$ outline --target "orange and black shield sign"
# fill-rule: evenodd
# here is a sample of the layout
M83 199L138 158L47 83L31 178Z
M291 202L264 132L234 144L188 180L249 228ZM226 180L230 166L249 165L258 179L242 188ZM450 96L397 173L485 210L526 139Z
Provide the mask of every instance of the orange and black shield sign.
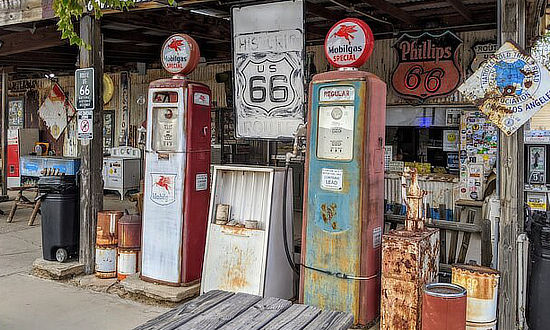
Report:
M404 97L413 98L422 100L451 94L459 85L462 78L462 68L457 64L458 49L463 42L456 35L448 31L440 35L425 33L419 36L411 36L407 34L403 34L394 45L398 58L398 63L392 75L392 85L395 91Z

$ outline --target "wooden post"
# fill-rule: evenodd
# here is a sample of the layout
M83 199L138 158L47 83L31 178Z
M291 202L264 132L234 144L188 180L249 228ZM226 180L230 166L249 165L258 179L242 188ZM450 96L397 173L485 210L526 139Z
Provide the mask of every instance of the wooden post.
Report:
M94 103L95 107L93 111L93 137L91 141L81 140L81 165L80 170L81 174L80 197L80 241L79 262L85 265L85 273L90 274L94 272L95 264L95 249L97 218L97 213L103 209L103 193L102 162L103 158L102 135L103 126L102 113L103 102L102 91L103 62L102 55L102 43L100 27L100 22L89 15L84 15L80 22L80 37L92 47L88 50L84 47L80 47L80 68L94 67Z
M7 100L8 94L8 85L7 72L6 68L2 68L2 84L1 89L2 95L1 99L2 101L2 105L1 109L2 113L1 118L1 125L2 133L1 140L2 144L1 148L2 152L2 164L1 187L1 195L3 196L7 195L7 174L8 170L7 159L7 141L8 119L8 104Z
M509 137L501 133L499 138L500 142L499 155L500 163L498 168L499 182L499 191L501 206L498 251L499 268L501 272L498 305L498 329L518 329L517 311L518 303L518 291L517 282L518 278L517 251L516 239L519 233L523 232L524 216L523 208L524 166L523 127ZM525 0L499 0L500 27L498 31L501 43L511 40L515 41L520 47L525 47Z

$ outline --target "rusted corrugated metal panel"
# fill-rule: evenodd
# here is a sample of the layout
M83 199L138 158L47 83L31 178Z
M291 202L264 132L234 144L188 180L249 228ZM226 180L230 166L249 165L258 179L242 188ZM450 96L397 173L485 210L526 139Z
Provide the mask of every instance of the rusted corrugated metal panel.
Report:
M382 251L382 281L381 314L381 330L388 330L398 329L403 330L421 330L421 305L422 287L426 284L434 282L437 276L439 267L439 230L435 229L426 229L420 232L393 231L383 236Z
M497 310L498 286L500 273L493 269L486 267L471 265L454 265L452 268L452 283L460 285L466 288L468 293L467 306L467 316L466 318L468 322L483 323L490 323L496 320L497 316L496 312Z
M393 105L410 104L411 101L403 98L396 94L391 87L391 77L394 69L397 64L397 58L393 46L396 39L384 39L380 40L376 40L374 50L371 56L367 63L359 69L374 73L388 84L387 105ZM465 77L468 77L471 73L468 68L471 61L474 55L472 48L477 42L486 42L492 40L496 40L496 30L481 30L483 31L461 32L456 34L463 40L463 44L459 52L458 61L461 65ZM423 106L435 104L470 104L457 91L449 96L431 99L428 100L422 104ZM318 72L324 72L329 70L328 63L325 58L324 53L323 46L313 46L306 49L315 54L314 62Z

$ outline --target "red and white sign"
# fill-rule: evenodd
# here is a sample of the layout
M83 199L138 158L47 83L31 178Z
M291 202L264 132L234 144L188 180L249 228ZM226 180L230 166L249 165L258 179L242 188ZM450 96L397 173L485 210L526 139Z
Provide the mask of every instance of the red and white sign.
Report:
M325 40L325 54L330 64L337 68L344 67L359 67L365 63L372 53L374 46L374 39L373 34L369 26L361 20L356 18L346 18L336 23L329 31Z
M151 174L153 185L151 191L150 199L157 204L162 205L169 205L175 201L175 188L176 174L163 174L153 173Z
M398 39L394 46L398 59L398 63L393 72L391 82L395 91L403 97L422 100L448 95L455 92L462 79L462 66L458 61L458 51L463 41L452 32L447 31L438 35L426 33L416 36L404 34Z
M198 45L194 39L185 34L175 34L170 37L164 42L161 53L161 61L163 66L169 73L176 74L189 74L195 69L198 64L200 57L200 51Z

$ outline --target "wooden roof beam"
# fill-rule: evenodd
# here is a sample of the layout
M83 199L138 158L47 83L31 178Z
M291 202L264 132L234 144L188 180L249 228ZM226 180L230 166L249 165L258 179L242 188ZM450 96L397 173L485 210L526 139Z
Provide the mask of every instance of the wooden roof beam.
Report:
M0 48L0 56L12 55L22 53L29 51L58 46L66 44L67 41L61 39L61 33L56 30L56 26L47 26L49 27L39 28L32 34L28 31L11 33L0 36L0 41L2 41L2 45Z
M361 2L365 3L403 22L412 25L416 25L418 22L418 18L413 15L405 10L401 9L390 3L385 0L361 0Z
M472 14L470 10L463 4L461 0L446 0L450 5L456 9L469 23L473 23L474 22Z
M331 21L336 21L341 20L342 16L337 14L333 11L326 9L326 7L318 4L307 1L305 4L305 8L307 12L316 16L324 18Z

